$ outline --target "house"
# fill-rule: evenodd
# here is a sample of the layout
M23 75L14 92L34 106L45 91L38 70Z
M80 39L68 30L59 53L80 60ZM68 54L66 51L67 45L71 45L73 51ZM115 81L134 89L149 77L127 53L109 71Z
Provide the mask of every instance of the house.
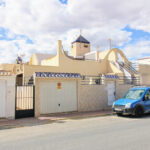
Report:
M58 44L57 55L33 54L30 59L28 63L12 64L2 64L0 67L1 70L9 70L13 72L16 76L17 91L16 104L16 113L18 117L25 116L27 113L27 116L38 116L42 114L55 113L59 112L80 111L89 111L102 110L111 108L111 106L114 100L118 95L122 95L131 85L133 82L137 82L133 78L137 78L138 72L132 68L132 64L127 58L122 51L116 48L106 51L97 51L91 52L90 42L81 35L71 44L71 55L68 55L63 49L62 43L59 39ZM22 101L26 101L27 104L22 103ZM27 101L24 97L28 97ZM20 99L19 95L23 96ZM128 86L125 82L129 83Z
M136 61L137 64L146 64L150 65L150 57L143 57L145 58L141 58Z

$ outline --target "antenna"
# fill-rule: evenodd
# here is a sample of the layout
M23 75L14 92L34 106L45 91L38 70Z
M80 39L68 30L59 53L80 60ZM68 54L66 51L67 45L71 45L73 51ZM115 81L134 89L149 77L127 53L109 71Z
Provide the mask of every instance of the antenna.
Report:
M80 36L82 33L82 29L80 29Z
M82 33L82 29L80 29L80 37ZM80 44L80 49L81 47L81 42Z
M109 45L109 49L112 49L112 39L110 38L108 39Z
M100 47L98 46L96 46L96 50L99 51L100 51Z
M25 53L24 53L19 56L24 57L25 57Z

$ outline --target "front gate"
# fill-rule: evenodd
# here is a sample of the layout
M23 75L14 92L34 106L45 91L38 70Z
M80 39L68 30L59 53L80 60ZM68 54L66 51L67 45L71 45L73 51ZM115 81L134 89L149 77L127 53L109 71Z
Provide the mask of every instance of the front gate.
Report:
M34 117L34 112L35 96L34 87L33 85L29 86L31 85L26 85L24 86L16 86L16 103L15 112L15 116L16 120L18 118L33 117Z

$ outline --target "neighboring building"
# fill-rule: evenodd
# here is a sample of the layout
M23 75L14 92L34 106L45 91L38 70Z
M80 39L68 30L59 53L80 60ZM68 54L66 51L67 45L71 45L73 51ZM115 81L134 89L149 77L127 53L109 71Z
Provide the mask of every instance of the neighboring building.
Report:
M150 57L144 57L146 58L141 58L136 61L136 65L137 69L140 74L140 84L143 85L150 85Z
M136 61L137 64L145 64L150 65L150 57L144 57L146 58L141 58Z

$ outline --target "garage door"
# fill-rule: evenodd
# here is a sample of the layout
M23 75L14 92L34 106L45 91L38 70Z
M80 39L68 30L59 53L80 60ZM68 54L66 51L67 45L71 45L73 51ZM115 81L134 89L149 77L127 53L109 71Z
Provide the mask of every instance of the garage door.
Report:
M62 112L77 111L77 100L76 85L76 81L49 81L51 82L44 83L40 83L40 113L42 114L51 113Z
M0 118L6 117L6 84L5 80L0 80Z

